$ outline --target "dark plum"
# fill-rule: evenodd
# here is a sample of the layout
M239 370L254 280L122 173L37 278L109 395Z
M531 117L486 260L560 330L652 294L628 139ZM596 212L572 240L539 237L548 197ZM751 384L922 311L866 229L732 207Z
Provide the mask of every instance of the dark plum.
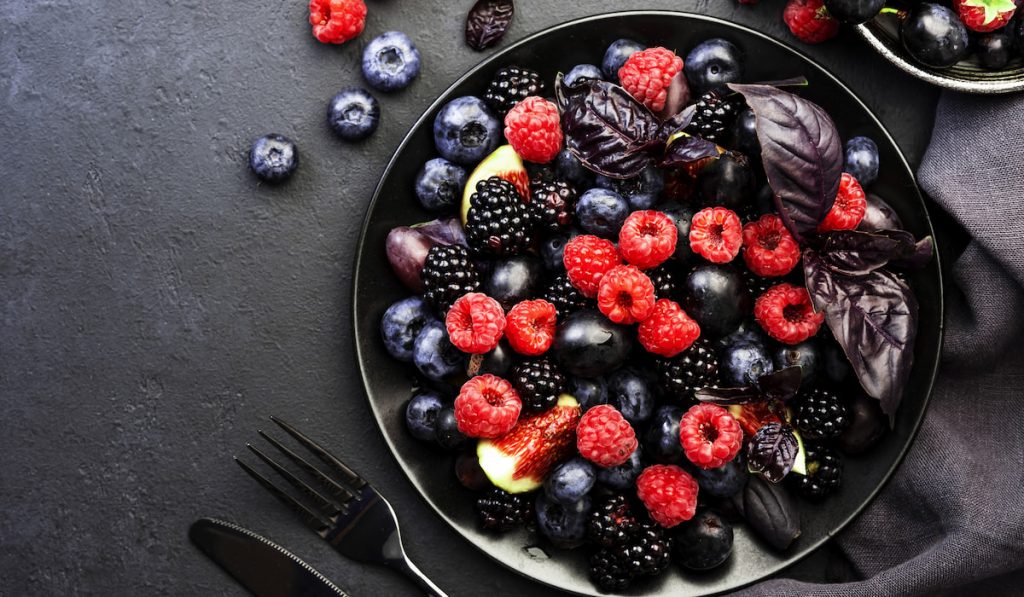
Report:
M708 91L725 89L727 83L734 83L742 81L744 72L741 53L735 45L725 39L713 38L699 44L691 50L684 60L684 71L694 98L702 95Z
M435 421L435 438L438 444L444 449L454 451L470 444L470 439L458 429L453 407L447 406L438 411Z
M825 6L830 14L838 20L843 23L855 25L867 22L877 16L885 5L886 0L824 0Z
M703 333L713 337L721 337L734 331L752 308L753 302L740 274L736 269L728 265L703 264L694 268L683 282L684 297L682 306L687 313L697 321Z
M530 256L521 255L508 258L497 262L484 285L484 293L498 301L505 310L511 309L515 304L531 298L537 294L543 271L543 267L538 259Z
M583 412L595 406L609 403L607 383L603 378L572 377L568 384L568 392L575 397L579 403Z
M975 43L975 53L981 65L989 70L1001 70L1005 68L1011 59L1013 47L1011 37L1004 32L998 31L979 36Z
M657 408L642 438L643 451L651 461L660 464L681 464L685 459L685 454L682 447L679 434L680 421L685 411L682 407L668 405Z
M913 5L900 26L900 37L905 48L913 58L924 65L936 68L945 68L951 66L967 56L969 48L968 30L953 10L940 4L925 2Z
M734 538L732 525L713 510L703 509L695 514L693 518L680 524L674 531L673 558L678 565L689 570L709 570L722 564L730 557Z
M795 345L778 345L774 350L772 355L776 371L793 366L801 367L801 386L806 389L815 383L823 365L824 357L820 341L813 337Z
M613 323L596 310L583 310L568 315L558 327L552 348L553 353L568 374L584 377L595 377L616 369L624 363L632 347L634 332L630 327Z
M856 454L863 453L876 444L885 434L888 428L888 420L882 411L878 401L867 396L859 391L856 396L848 401L849 425L839 437L838 442L843 451L849 454Z
M513 364L514 352L504 339L499 342L498 346L483 356L479 363L478 369L474 371L468 370L466 375L471 376L483 374L490 374L504 377L511 368ZM471 358L468 369L472 368L474 362Z
M703 207L725 207L739 213L748 212L755 188L755 177L748 158L740 153L728 151L702 169L697 178L697 186Z
M754 113L751 109L747 108L739 112L732 126L732 135L731 140L734 148L746 155L751 159L759 159L761 152L761 148L756 129L756 117Z

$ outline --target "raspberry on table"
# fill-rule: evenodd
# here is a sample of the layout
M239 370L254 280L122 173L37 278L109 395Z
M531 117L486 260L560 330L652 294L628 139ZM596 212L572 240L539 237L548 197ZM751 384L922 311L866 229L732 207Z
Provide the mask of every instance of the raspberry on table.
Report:
M309 5L310 14L309 19L313 33L317 40L323 43L341 44L357 37L364 29L367 8L363 0L310 0Z
M472 378L463 385L454 403L455 413L458 429L467 436L479 438L496 438L508 433L515 425L519 417L522 405L517 393L509 381L491 374L484 374Z
M638 338L641 345L649 352L665 357L673 357L689 348L700 337L700 327L676 302L666 299L660 299L656 301L654 309L650 316L639 325L638 332Z
M621 264L611 269L602 277L598 292L598 309L613 322L623 324L637 323L648 318L654 310L655 302L654 286L648 276L635 267Z
M673 52L663 47L655 47L633 53L619 70L618 73L621 84L631 95L654 112L659 112L664 109L668 96L668 91L672 80L683 68L683 60Z
M840 23L830 15L824 5L823 0L789 0L783 12L784 21L794 36L807 44L817 44L833 38L838 34Z
M739 216L733 211L722 207L704 208L695 214L692 220L689 237L690 246L693 251L713 263L726 263L731 261L737 256L742 245L742 226Z
M545 83L539 73L526 68L515 66L509 66L498 70L483 95L484 100L498 115L504 115L513 108L516 104L530 96L541 96L545 89Z
M646 468L637 479L637 495L646 507L652 519L663 527L670 528L692 518L696 510L698 489L698 483L691 475L678 466L672 465L653 465Z
M503 310L496 300L481 293L467 293L456 300L447 314L445 321L451 343L464 352L471 354L483 354L493 350L501 339L506 326L506 318Z
M856 228L862 221L866 213L867 205L865 193L859 183L851 174L843 172L839 188L834 204L822 222L818 225L818 231L823 232L835 230L851 230Z
M743 442L743 431L738 421L723 407L711 404L698 404L691 407L683 416L680 423L680 440L688 460L703 469L719 468L729 462L738 454Z
M597 297L600 281L607 271L622 263L616 247L612 242L592 235L581 235L572 239L566 244L563 255L563 263L566 269L569 280L585 297L592 298Z
M816 334L825 318L824 313L815 313L809 294L805 288L783 283L771 287L755 301L754 314L756 320L771 337L786 344L797 344Z
M510 380L519 395L525 411L532 413L542 412L554 407L563 391L566 383L566 377L550 359L542 358L534 360L523 361L513 367Z
M581 456L601 467L613 467L625 463L636 449L638 444L635 432L619 411L610 405L599 405L591 408L582 416L576 429L577 439L577 448Z
M626 219L619 233L619 249L624 260L628 263L642 269L654 268L669 259L675 251L678 238L678 230L672 219L662 212L648 210L632 212Z
M759 276L766 277L779 277L790 273L801 260L800 248L777 214L765 214L756 221L745 224L742 231L743 245L743 259L750 271Z
M542 164L552 161L561 150L563 138L558 109L554 103L538 96L530 96L518 103L509 111L504 120L505 126L504 133L511 146L524 160Z
M521 302L514 306L509 312L506 318L506 329L505 334L512 349L518 353L530 356L536 356L545 353L550 347L554 338L557 320L557 313L554 305L544 299L536 299Z

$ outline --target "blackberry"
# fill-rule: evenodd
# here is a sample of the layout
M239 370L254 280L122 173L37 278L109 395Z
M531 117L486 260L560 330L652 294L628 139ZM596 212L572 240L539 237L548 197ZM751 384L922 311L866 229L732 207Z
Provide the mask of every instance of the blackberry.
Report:
M737 99L726 99L721 92L712 90L705 93L699 98L695 105L695 112L692 120L685 130L689 133L711 141L717 141L722 138L738 113L741 105Z
M745 267L740 267L740 272L744 282L752 298L755 300L763 294L770 287L780 282L779 278L765 278L757 275Z
M793 424L801 433L803 438L814 441L834 439L840 435L848 425L850 420L848 406L843 398L833 391L823 388L814 388L798 395L793 415Z
M520 362L514 367L509 380L512 384L519 396L524 410L533 413L542 412L554 407L565 386L566 380L564 375L551 360L544 358Z
M637 521L631 512L630 506L625 496L621 494L611 494L593 508L589 516L587 528L588 539L597 545L605 547L610 547L623 544L630 540L639 529Z
M503 116L520 101L530 96L542 95L546 84L537 72L525 68L514 66L499 69L483 95L485 102L498 113Z
M533 243L533 225L528 206L512 184L496 176L478 183L475 191L471 196L465 229L468 244L476 252L493 256L507 256L519 254Z
M571 313L588 307L591 303L577 288L571 284L566 274L561 274L552 280L543 294L543 298L555 306L559 318L563 318Z
M424 286L424 298L442 314L446 314L454 302L466 293L478 291L481 285L479 276L467 250L463 246L453 245L435 245L428 253L420 276Z
M625 591L637 576L655 576L667 569L671 562L670 555L673 541L655 524L647 523L628 541L622 544L598 549L590 558L588 570L591 578L601 591Z
M819 500L835 492L841 484L842 476L842 461L838 452L827 446L813 444L808 442L805 446L807 475L801 475L793 474L794 483L798 491L806 498L810 500Z
M669 396L677 398L686 403L693 399L693 393L698 389L717 386L719 363L716 350L711 340L702 336L687 350L673 358L656 358L654 362L660 388Z
M665 298L674 300L678 293L679 281L678 276L670 266L664 264L646 272L654 286L655 294L657 299Z
M482 529L503 532L511 530L528 522L533 514L532 494L512 494L497 488L493 488L477 499L476 506L479 521Z
M578 195L572 186L563 181L555 181L547 182L539 180L531 180L530 189L531 202L529 204L537 230L555 232L567 228L572 222Z

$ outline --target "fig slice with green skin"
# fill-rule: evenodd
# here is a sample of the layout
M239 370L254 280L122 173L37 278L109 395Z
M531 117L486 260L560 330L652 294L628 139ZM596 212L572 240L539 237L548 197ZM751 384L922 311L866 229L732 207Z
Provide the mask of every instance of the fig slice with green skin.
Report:
M513 184L525 201L529 201L530 196L529 185L529 177L521 158L509 144L499 147L482 161L473 171L470 175L465 186L460 210L462 223L466 224L470 205L470 199L475 191L478 183L491 177L496 176Z
M576 398L562 393L555 407L542 413L522 418L510 432L500 438L483 440L478 443L477 451L480 467L495 486L510 493L524 493L538 489L552 468L571 454L575 443L575 431L581 415L581 410Z

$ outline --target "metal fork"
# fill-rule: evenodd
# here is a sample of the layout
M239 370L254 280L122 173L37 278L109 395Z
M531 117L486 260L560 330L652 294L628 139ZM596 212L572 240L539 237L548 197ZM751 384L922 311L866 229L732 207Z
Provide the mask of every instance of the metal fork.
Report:
M325 473L261 430L257 433L305 472L318 481L328 496L305 482L250 443L246 447L304 495L309 506L276 485L236 456L235 460L239 466L276 497L295 511L305 523L343 555L359 562L383 565L402 572L431 596L446 597L445 593L420 571L408 558L402 545L397 518L390 504L368 483L337 458L289 424L271 415L271 420L316 456L329 470Z

